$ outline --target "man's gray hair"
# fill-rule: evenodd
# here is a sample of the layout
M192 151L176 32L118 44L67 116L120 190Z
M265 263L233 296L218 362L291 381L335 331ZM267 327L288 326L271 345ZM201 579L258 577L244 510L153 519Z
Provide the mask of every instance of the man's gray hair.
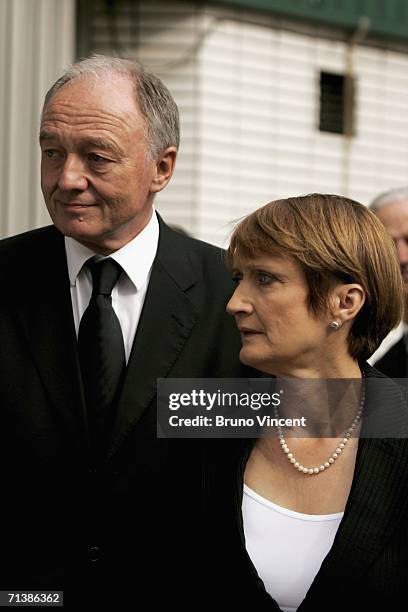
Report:
M405 186L386 191L382 193L378 196L369 204L369 208L375 212L390 204L402 202L408 202L408 186Z
M145 119L150 156L154 159L166 148L172 146L179 147L179 115L177 106L172 96L167 88L158 77L146 71L137 61L95 54L90 57L79 61L71 65L58 80L54 83L45 96L43 111L57 91L67 83L83 76L89 76L97 79L107 73L121 75L129 79L134 86L139 109Z

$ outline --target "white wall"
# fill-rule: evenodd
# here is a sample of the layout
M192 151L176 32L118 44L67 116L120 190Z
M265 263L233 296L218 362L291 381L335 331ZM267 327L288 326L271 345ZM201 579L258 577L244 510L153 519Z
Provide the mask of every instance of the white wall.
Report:
M200 192L202 143L200 134L202 90L198 59L200 44L204 44L205 24L202 10L190 6L184 2L154 2L141 3L139 14L140 21L138 45L131 50L130 55L142 62L148 69L157 74L170 89L179 107L181 123L181 145L177 161L175 175L169 186L156 197L156 206L169 222L180 225L196 236L200 236Z
M42 200L39 184L39 158L38 135L39 116L44 95L48 88L66 65L72 62L74 57L75 13L75 0L0 0L0 233L2 237L15 234L50 222Z
M202 48L198 60L198 71L200 75L200 146L198 210L200 221L199 234L205 239L223 241L231 218L236 218L275 198L317 191L343 194L366 203L382 190L408 183L408 55L367 47L357 47L354 53L354 72L356 79L356 135L351 138L336 134L323 133L318 130L319 88L320 70L344 73L346 69L346 44L262 26L229 20L218 23Z

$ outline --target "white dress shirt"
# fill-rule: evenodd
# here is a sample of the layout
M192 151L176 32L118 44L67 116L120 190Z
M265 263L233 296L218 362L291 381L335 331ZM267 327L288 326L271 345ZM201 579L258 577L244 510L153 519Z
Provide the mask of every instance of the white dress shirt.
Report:
M408 327L405 322L401 321L399 325L395 328L389 332L389 333L371 357L367 360L370 365L374 365L396 344L400 341L403 336L407 333Z
M120 264L124 271L112 292L112 305L119 320L124 340L126 364L129 358L141 313L150 277L153 262L157 251L159 236L159 224L154 210L152 216L146 227L132 240L123 247L109 256ZM75 327L77 336L81 319L89 303L92 292L92 279L90 270L83 264L91 257L104 258L70 237L65 237L65 247L67 259L72 304Z

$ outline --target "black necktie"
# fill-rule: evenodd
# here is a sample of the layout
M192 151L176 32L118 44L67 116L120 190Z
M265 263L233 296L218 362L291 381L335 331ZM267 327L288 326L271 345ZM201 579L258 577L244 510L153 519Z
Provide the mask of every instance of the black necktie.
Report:
M122 374L125 368L125 353L122 333L119 321L112 306L111 292L122 272L120 265L110 258L96 261L92 258L84 264L91 269L93 288L92 294L89 304L82 317L79 328L78 339L79 353L87 410L89 429L94 452L99 459L106 448L107 438L111 432L114 414L114 407L120 385Z

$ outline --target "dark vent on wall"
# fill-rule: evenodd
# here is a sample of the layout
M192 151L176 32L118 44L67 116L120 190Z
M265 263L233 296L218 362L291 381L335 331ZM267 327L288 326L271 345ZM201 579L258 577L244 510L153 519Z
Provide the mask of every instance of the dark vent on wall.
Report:
M320 104L319 131L341 134L352 135L353 131L353 120L354 90L352 78L344 75L325 72L320 72Z

